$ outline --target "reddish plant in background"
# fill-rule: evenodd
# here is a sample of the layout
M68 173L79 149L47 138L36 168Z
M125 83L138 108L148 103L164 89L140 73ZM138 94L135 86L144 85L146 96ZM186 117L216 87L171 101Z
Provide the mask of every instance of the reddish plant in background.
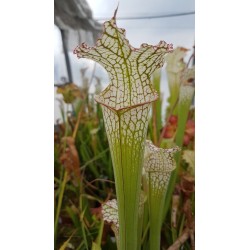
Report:
M173 138L175 135L178 123L178 116L174 115L171 115L169 119L169 122L167 126L164 134L164 138L168 138L166 139ZM187 146L190 142L190 141L194 139L195 131L195 121L191 119L188 119L186 125L185 133L183 143L184 146Z

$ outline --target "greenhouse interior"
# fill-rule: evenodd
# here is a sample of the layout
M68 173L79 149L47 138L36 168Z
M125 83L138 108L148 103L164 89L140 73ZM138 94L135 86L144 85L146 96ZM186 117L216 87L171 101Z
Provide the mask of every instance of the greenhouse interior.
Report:
M54 0L54 250L195 250L195 244L195 17L195 0L164 1L114 0L107 1L100 0Z

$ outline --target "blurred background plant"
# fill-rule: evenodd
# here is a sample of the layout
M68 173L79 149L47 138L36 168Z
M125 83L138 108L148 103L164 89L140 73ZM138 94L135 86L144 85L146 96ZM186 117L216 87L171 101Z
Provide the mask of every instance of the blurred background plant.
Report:
M82 75L82 86L80 87L71 82L56 87L58 93L62 96L61 105L65 105L67 109L61 108L63 120L55 124L54 140L55 156L55 249L105 249L109 250L116 249L115 236L110 223L103 222L101 206L109 200L116 198L114 178L112 164L100 106L93 100L93 94L88 93L94 78L96 83L95 90L96 94L100 92L100 86L101 80L95 76L95 70L87 77L88 67L80 71ZM176 157L177 167L171 176L164 207L164 215L162 219L161 244L161 249L194 249L194 186L195 118L195 112L193 96L193 91L190 92L189 100L183 104L181 91L187 87L194 89L194 51L189 59L185 61L187 49L179 47L171 54L166 56L165 69L167 73L170 95L166 111L161 107L164 101L161 97L154 103L147 138L151 140L154 144L163 148L169 148L175 145L181 146L182 150ZM149 239L148 214L145 210L141 233L141 249L149 249ZM161 74L159 70L153 76L152 83L157 91L161 94L160 83ZM144 208L148 206L146 200Z

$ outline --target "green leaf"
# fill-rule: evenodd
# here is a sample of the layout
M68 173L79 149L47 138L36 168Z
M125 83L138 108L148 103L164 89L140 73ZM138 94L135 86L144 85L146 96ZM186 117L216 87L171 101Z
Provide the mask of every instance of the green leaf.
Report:
M162 112L161 110L162 102L161 98L160 98L153 103L152 114L152 118L153 136L153 141L156 145L157 144L160 134L162 127L162 115L161 117ZM156 90L160 97L160 95L161 95L160 86L161 75L160 70L157 70L153 75L153 83Z
M186 124L191 103L193 99L194 93L194 86L182 85L180 88L179 100L178 105L178 124L176 133L176 137L175 141L177 145L181 147L183 145L183 141L185 132ZM173 172L170 179L169 187L168 189L165 204L164 218L170 206L170 205L172 194L174 190L174 187L178 177L180 166L181 156L181 152L176 153L176 158L177 166L176 168Z
M67 206L66 205L66 210L74 224L75 228L80 228L81 226L81 224L79 220L79 216L71 207ZM73 208L73 205L72 206Z
M59 250L67 250L65 249L69 246L71 238L72 238L75 233L75 230L68 239L69 240L66 240L60 248Z
M97 243L93 242L92 241L92 246L91 250L101 250L101 248Z

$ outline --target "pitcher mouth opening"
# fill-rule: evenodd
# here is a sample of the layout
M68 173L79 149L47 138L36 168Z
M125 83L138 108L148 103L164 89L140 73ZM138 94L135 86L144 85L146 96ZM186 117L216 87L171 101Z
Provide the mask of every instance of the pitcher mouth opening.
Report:
M149 104L155 101L159 98L159 96L157 92L156 92L152 95L153 99L152 97L149 101L140 102L136 104L126 106L117 108L109 105L107 102L103 101L100 100L100 96L102 95L95 95L94 98L96 102L100 104L117 113L117 112L122 111L123 111L135 108L139 106L143 106L144 105Z
M154 145L151 141L147 140L146 139L145 145L147 149L147 154L146 158L148 159L149 166L145 165L144 167L146 172L151 173L165 173L170 172L177 168L173 158L174 153L181 151L180 147L176 146L168 149L160 148ZM155 166L151 167L152 163L151 164L152 159L154 161L154 165Z

